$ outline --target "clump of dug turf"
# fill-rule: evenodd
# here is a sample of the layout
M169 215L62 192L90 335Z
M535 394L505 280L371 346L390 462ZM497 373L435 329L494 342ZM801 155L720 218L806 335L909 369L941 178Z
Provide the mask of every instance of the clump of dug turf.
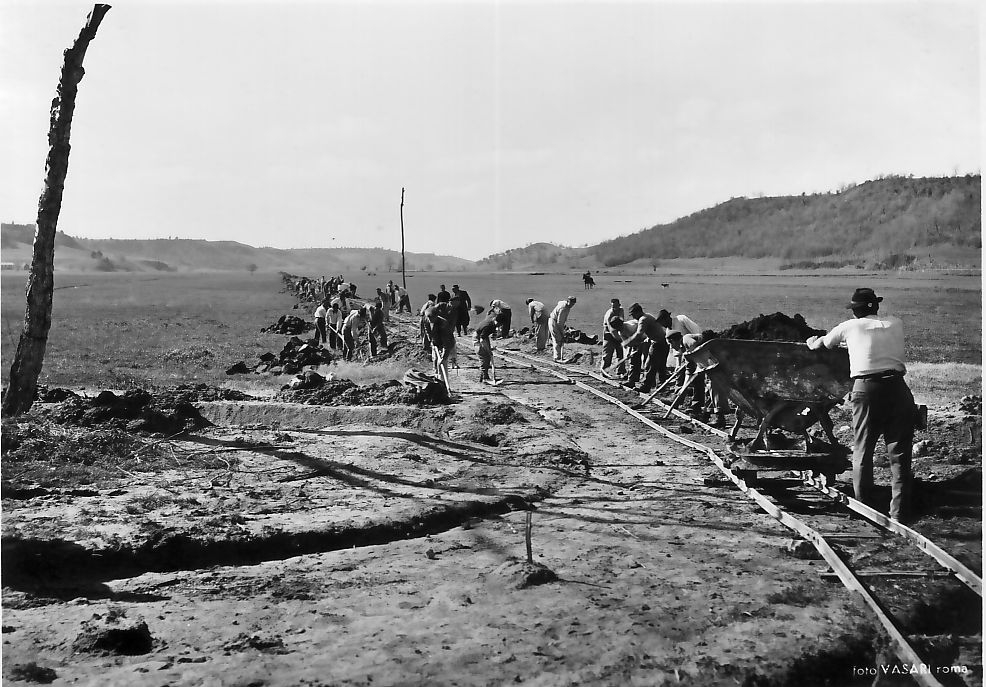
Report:
M341 406L394 405L424 405L445 404L449 402L446 396L424 389L420 390L410 385L403 385L396 380L359 386L350 380L328 380L321 387L314 389L285 390L280 392L277 397L282 400L314 405Z
M128 619L122 610L112 609L107 614L96 614L89 620L83 622L81 630L73 645L73 651L101 655L126 655L130 656L146 654L153 648L153 640L147 625L143 618Z
M769 315L761 315L748 321L738 324L719 332L714 332L710 330L703 332L703 340L714 338L770 341L791 341L802 342L811 336L822 335L827 331L810 327L800 313L790 317L780 312Z
M167 393L157 397L142 389L132 389L119 396L110 391L103 391L93 398L70 398L59 405L47 411L47 417L60 424L69 424L86 427L111 427L130 431L155 432L174 434L189 430L202 428L210 424L191 403L180 396L171 398Z
M200 384L184 384L157 392L155 395L158 400L165 400L170 403L187 403L221 401L237 401L252 400L253 396L237 390L219 387L214 387L200 382Z
M482 401L477 407L474 413L477 419L481 419L484 422L493 425L498 425L518 423L524 423L528 421L511 403L495 403L488 401Z
M44 666L39 666L34 662L30 662L26 664L16 664L11 667L10 672L10 676L11 680L37 683L44 684L50 684L58 677L56 671L51 668Z
M82 485L96 484L102 487L119 481L132 479L134 473L157 472L178 468L218 469L229 465L219 457L209 454L176 455L165 451L165 443L149 440L112 426L94 428L55 424L31 414L5 419L0 424L2 435L0 458L1 486L5 495L37 487L75 489Z
M293 315L282 316L275 323L261 329L262 332L267 332L292 335L297 335L316 328L314 323Z
M489 576L490 581L512 589L523 589L556 581L558 580L557 574L542 564L516 559L511 559L502 564L492 571Z

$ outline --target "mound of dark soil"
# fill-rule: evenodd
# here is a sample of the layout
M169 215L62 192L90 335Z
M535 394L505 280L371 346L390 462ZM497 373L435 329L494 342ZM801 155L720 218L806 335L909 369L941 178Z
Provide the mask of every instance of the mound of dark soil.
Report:
M282 400L313 405L342 406L403 405L428 405L448 403L448 399L442 394L429 393L427 389L420 390L412 386L395 381L365 385L358 385L348 380L330 380L317 389L283 390L276 396Z
M89 620L83 622L81 631L73 644L73 651L101 655L139 655L149 653L153 647L153 640L147 625L143 619L129 620L122 611L111 610L105 615L96 614Z
M50 684L58 677L56 671L51 668L43 666L38 666L34 661L26 664L16 664L11 667L10 672L10 676L11 680L16 681L32 682L43 684Z
M156 393L155 398L172 403L182 402L187 403L221 401L234 401L253 400L253 396L237 390L218 387L214 387L201 383L199 384L183 384Z
M559 580L557 574L542 564L515 559L511 559L500 565L487 576L490 581L515 589L523 589Z
M51 389L39 385L37 391L37 401L44 403L57 403L65 400L69 398L79 398L78 394L70 390L58 387Z
M725 330L718 332L707 331L703 333L703 340L714 338L773 341L786 341L803 342L811 336L822 335L827 331L813 328L809 326L801 314L795 314L793 318L779 312L769 315L761 315L751 320L733 326Z
M166 394L156 397L144 389L132 389L119 396L109 391L103 391L94 398L70 398L48 412L47 416L56 423L90 427L102 426L123 429L130 431L159 432L167 434L174 434L192 429L199 429L210 424L189 401L170 397Z
M478 404L475 413L477 419L489 424L496 425L519 423L524 423L528 421L511 403L495 403L485 400Z
M235 364L226 370L227 375L248 373L252 371L258 373L269 372L273 374L294 374L300 372L305 366L317 366L330 363L333 359L332 353L313 338L304 341L293 335L286 343L278 355L268 352L261 355L256 363L249 365L242 361Z
M268 332L291 335L298 335L310 330L314 330L315 326L313 322L292 315L282 316L275 323L261 329L262 332Z

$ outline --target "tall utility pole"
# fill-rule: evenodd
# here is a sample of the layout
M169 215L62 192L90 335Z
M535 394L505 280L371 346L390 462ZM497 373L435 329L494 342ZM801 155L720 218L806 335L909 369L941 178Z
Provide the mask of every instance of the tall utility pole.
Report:
M404 196L405 190L402 186L402 191L400 209L401 235L402 272L402 285L405 290L407 286L406 279L404 245L404 223L403 218Z
M50 328L53 296L53 271L54 243L69 159L71 126L79 83L84 76L83 61L88 47L110 5L96 4L88 16L86 23L72 46L65 50L56 96L51 103L45 180L39 203L31 269L26 286L26 307L24 323L11 368L8 388L2 399L2 413L4 417L18 415L30 409L35 397Z

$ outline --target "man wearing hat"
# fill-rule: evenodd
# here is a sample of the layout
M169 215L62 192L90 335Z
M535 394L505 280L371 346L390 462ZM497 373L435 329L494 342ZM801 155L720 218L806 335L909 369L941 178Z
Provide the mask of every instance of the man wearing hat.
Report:
M471 299L467 291L461 290L457 284L452 286L452 296L450 301L457 310L458 315L456 323L456 333L463 335L468 334L468 327L470 320L470 312L473 306Z
M570 296L564 300L559 301L555 308L550 312L548 320L548 328L553 350L553 358L555 362L564 362L562 354L563 347L565 340L565 326L570 312L576 301L576 297Z
M541 352L545 350L547 340L549 335L548 326L548 314L543 303L532 298L528 298L525 302L528 307L529 314L535 340L536 352Z
M807 344L810 349L829 348L845 345L849 350L850 374L854 381L851 394L854 438L853 463L853 487L857 499L866 502L873 485L873 455L877 440L883 434L891 469L891 498L889 516L898 520L910 517L912 443L914 431L915 407L912 394L904 379L906 368L904 362L904 334L902 321L895 317L876 317L882 300L870 288L856 288L848 306L854 317L839 324L825 335L809 337Z
M626 372L624 358L625 354L620 337L611 330L610 321L613 316L624 319L624 311L618 298L612 298L611 307L605 312L603 320L603 334L604 344L603 357L599 371L604 372L611 364L614 354L619 362L616 373L623 376Z

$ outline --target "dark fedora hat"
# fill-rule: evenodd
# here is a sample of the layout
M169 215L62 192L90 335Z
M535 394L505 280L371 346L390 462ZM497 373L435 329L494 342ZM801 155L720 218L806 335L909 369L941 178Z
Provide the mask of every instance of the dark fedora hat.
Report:
M882 302L883 298L876 296L875 292L870 288L856 288L852 296L851 301L846 307L848 309L855 308L866 305L873 305Z

